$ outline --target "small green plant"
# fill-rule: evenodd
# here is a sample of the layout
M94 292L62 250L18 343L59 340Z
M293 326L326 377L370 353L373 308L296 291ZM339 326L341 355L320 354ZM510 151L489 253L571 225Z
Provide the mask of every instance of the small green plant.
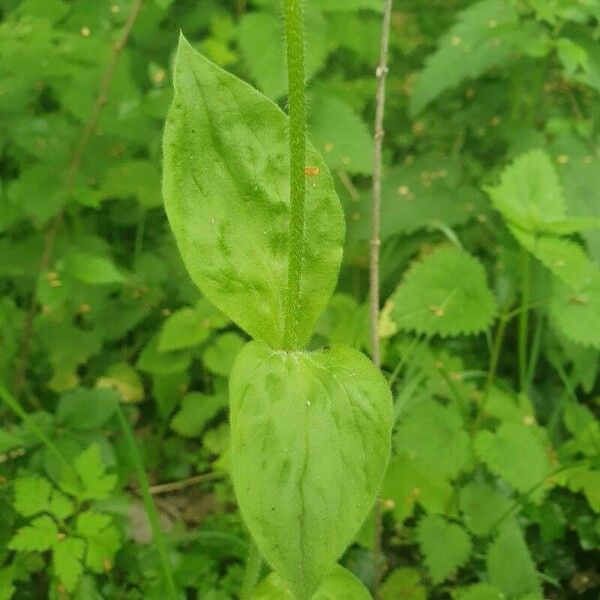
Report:
M365 356L351 347L340 345L315 351L305 349L336 284L341 261L344 232L343 215L328 168L318 152L306 141L304 42L302 1L283 1L287 61L289 116L258 92L202 57L181 37L175 61L174 81L175 93L164 135L164 193L166 210L181 253L192 279L213 303L256 340L247 344L236 360L230 378L230 404L232 476L241 513L261 553L301 600L311 598L355 535L372 506L389 459L392 418L391 392L384 378Z

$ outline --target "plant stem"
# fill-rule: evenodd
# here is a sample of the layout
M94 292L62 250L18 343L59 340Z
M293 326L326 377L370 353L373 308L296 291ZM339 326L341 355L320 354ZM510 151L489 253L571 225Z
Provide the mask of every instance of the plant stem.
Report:
M521 393L528 393L527 379L528 373L527 365L529 318L530 290L530 260L529 253L524 249L522 249L521 268L522 266L522 282L521 305L522 309L519 316L518 341L519 382L519 388Z
M174 581L171 572L167 548L164 537L161 530L159 516L151 494L148 480L141 455L133 434L131 427L120 405L117 405L117 414L129 451L129 455L137 475L143 502L145 507L152 531L154 542L158 551L166 587L168 591L168 597L172 600L177 600L178 598Z
M283 6L288 78L289 144L290 176L290 211L288 253L288 275L285 305L284 348L295 349L298 345L300 298L300 290L304 244L305 197L306 119L305 88L303 1L304 0L283 0Z
M386 77L388 70L388 56L391 16L393 0L384 0L384 8L380 42L380 50L379 63L376 69L377 87L376 102L372 191L371 232L369 267L370 326L372 359L375 366L380 370L381 360L378 321L379 317L380 291L379 287L380 235L382 159L382 153L384 132L385 92ZM373 590L374 599L378 600L382 571L381 565L382 551L382 506L381 499L377 498L374 511L374 521L373 560L374 565Z
M262 567L262 558L255 544L253 542L250 547L247 559L241 593L240 598L243 600L250 600L253 591L258 581Z
M0 384L0 399L25 423L26 427L30 429L46 447L65 471L77 479L77 476L71 463L66 458L54 443L21 406L18 401L1 382Z

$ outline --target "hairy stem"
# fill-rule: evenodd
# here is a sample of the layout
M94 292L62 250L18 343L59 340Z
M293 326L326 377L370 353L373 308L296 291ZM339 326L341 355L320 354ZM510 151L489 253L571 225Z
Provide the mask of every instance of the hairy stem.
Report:
M300 296L300 287L302 275L302 261L304 241L305 199L306 182L305 178L306 132L305 78L304 47L303 0L283 0L284 25L285 33L288 80L289 143L290 177L290 211L288 257L288 275L285 305L284 346L288 349L295 349L298 344Z
M374 142L374 154L372 188L372 223L370 247L369 271L370 321L372 360L377 368L381 368L381 362L378 323L380 297L379 282L380 236L382 154L384 131L383 127L385 107L385 87L388 68L388 56L390 25L393 0L384 0L384 11L381 31L379 64L376 69L377 85ZM375 528L373 550L374 571L373 586L374 600L378 599L380 582L382 573L381 563L382 514L381 499L377 498L375 506Z
M117 405L117 414L125 439L129 451L129 455L135 469L145 509L149 520L153 535L154 542L158 552L166 589L168 593L169 600L177 600L178 596L170 568L167 548L166 543L161 530L159 516L153 499L151 493L149 483L140 452L130 425L120 405Z

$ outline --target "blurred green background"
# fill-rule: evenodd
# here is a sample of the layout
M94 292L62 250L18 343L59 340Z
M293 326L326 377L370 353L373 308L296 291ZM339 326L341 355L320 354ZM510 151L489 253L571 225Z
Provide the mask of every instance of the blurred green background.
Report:
M394 3L385 127L381 277L384 306L381 319L384 371L393 385L397 421L392 462L383 487L382 600L437 598L473 599L598 598L600 523L600 449L598 368L600 343L600 234L593 219L600 217L600 4L599 0L401 0ZM185 273L164 214L160 189L162 127L172 95L170 65L180 30L210 60L244 79L285 108L283 37L279 0L0 0L0 379L28 414L25 421L0 403L0 599L165 599L165 584L128 450L114 413L122 404L136 434L161 518L174 579L182 598L221 600L239 597L249 545L228 478L227 378L234 358L247 338L202 298ZM344 342L368 352L367 277L373 115L382 3L378 0L306 0L309 132L332 171L347 216L347 243L338 289L320 323L313 344ZM371 516L341 562L374 589ZM533 214L535 241L520 235L522 225L487 194L505 172L518 182L502 196ZM39 440L41 431L88 482L84 491L70 487L53 452ZM542 227L556 201L578 225ZM271 576L253 592L257 600L287 597ZM461 301L447 312L431 300L455 285ZM518 173L505 170L514 158L521 161ZM458 256L440 260L439 247Z

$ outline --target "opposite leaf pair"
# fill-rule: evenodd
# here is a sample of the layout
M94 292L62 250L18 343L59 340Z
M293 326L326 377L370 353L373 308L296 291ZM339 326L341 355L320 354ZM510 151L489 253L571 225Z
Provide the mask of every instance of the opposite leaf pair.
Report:
M262 554L287 581L298 598L310 598L352 539L372 505L389 458L391 425L391 394L383 377L361 353L342 346L316 352L303 351L335 286L343 249L344 227L342 210L326 165L313 147L307 147L307 159L319 174L309 178L306 188L301 279L296 318L299 324L299 347L284 348L285 299L287 290L290 207L289 193L288 118L275 104L244 83L206 60L181 38L175 65L175 97L167 121L164 142L164 192L166 211L188 271L202 293L256 340L243 349L233 368L230 388L232 452L232 473L241 512Z

